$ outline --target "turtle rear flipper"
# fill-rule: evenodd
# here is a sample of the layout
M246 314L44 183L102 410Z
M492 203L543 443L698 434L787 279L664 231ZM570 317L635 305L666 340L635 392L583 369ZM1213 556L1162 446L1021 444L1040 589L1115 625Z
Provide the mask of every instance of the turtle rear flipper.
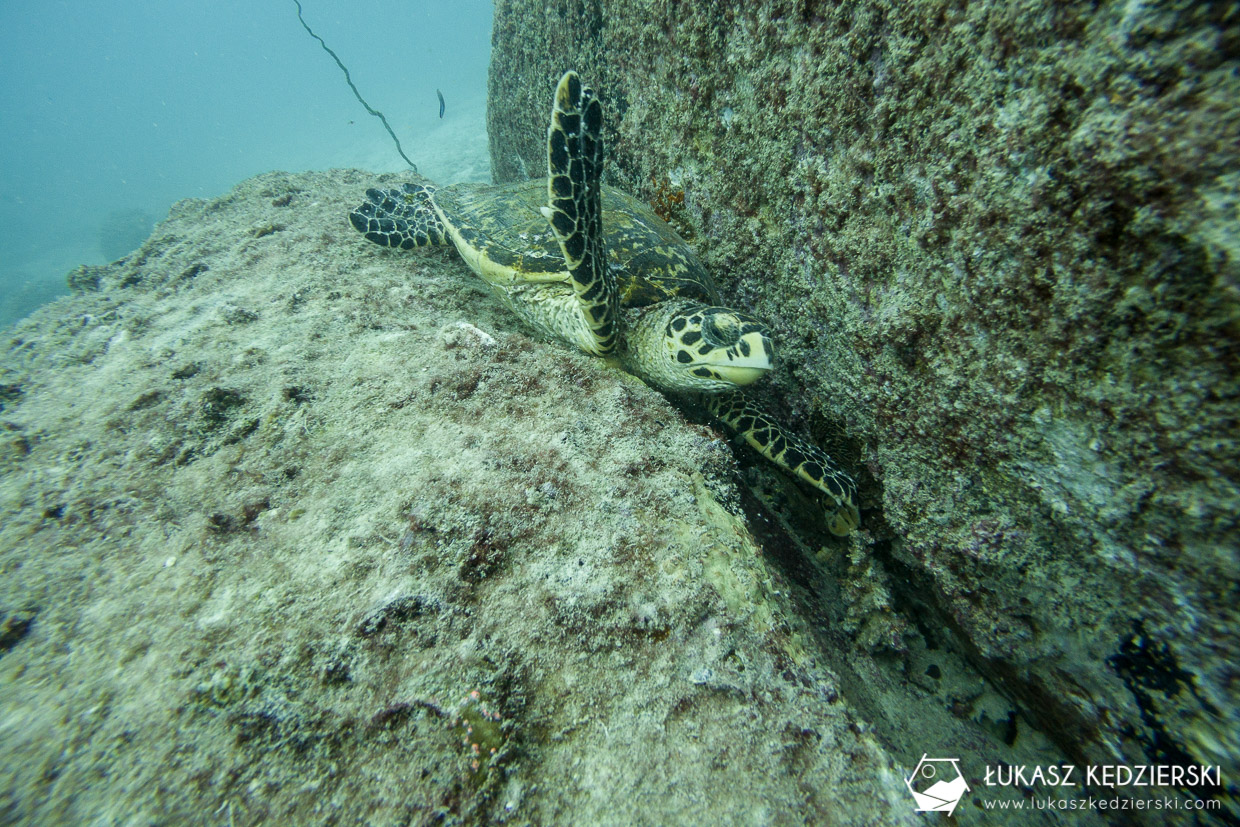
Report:
M846 536L860 525L856 483L821 449L790 432L759 405L743 393L737 392L705 395L703 400L713 415L738 434L755 450L796 478L812 486L824 495L827 527L836 536Z
M430 202L435 188L405 183L400 189L383 190L369 189L365 192L368 200L349 213L350 224L370 241L379 245L407 250L419 247L450 244L445 228Z
M609 354L615 347L618 331L618 291L614 276L607 268L601 219L601 175L603 163L602 106L590 88L583 86L576 72L564 73L557 87L548 134L548 206L541 209L561 245L572 286L594 345L590 350L599 355Z

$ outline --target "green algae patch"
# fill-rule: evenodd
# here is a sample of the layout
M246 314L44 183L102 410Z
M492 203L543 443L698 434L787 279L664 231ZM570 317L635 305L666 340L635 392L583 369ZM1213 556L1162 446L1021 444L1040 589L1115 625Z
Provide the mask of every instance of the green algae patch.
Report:
M771 582L763 577L764 568L751 563L760 559L761 551L752 541L742 519L724 509L706 488L703 478L698 473L693 480L698 507L708 527L703 535L696 540L703 556L702 576L718 593L724 602L729 616L747 624L759 635L770 633L777 623L771 604Z
M503 714L477 690L473 690L462 700L453 713L453 726L460 738L475 780L485 782L491 771L499 766L506 756L508 737Z

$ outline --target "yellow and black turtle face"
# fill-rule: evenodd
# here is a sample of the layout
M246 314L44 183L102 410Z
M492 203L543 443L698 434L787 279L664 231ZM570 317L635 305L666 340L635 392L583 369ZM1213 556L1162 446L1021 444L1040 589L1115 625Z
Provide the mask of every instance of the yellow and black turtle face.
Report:
M673 315L665 328L669 353L681 378L679 386L685 389L716 390L751 384L772 368L773 352L766 326L753 317L728 308L697 305L694 309Z

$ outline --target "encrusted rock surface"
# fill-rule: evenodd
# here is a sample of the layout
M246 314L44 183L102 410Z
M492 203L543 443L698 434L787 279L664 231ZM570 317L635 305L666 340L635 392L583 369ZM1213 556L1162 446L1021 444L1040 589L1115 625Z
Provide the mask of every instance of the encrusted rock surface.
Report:
M449 250L402 254L365 243L345 219L373 177L359 172L260 175L216 201L183 201L128 260L71 274L74 292L5 332L0 382L0 820L7 824L443 824L915 823L903 781L862 716L846 702L781 569L765 555L739 512L733 455L714 430L687 422L663 397L611 365L529 337Z
M645 197L690 237L730 299L772 322L784 364L777 381L784 406L825 441L844 431L843 453L861 477L868 560L850 567L842 587L860 615L887 616L889 646L915 648L941 631L1020 708L1019 740L1033 725L1077 763L1198 763L1221 766L1233 819L1240 761L1237 664L1240 660L1240 471L1237 466L1240 378L1240 23L1231 7L1187 2L1139 4L761 2L497 0L488 126L497 181L542 173L546 94L561 71L573 67L600 91L607 105L609 180ZM909 764L931 745L883 739L885 748Z

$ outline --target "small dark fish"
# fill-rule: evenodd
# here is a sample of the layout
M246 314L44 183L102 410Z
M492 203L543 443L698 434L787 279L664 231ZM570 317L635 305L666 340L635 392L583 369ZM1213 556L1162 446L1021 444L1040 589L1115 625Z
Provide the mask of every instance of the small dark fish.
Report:
M438 97L439 103L439 117L441 120L444 116L445 108L445 103L444 98L441 91L437 89L436 92Z

